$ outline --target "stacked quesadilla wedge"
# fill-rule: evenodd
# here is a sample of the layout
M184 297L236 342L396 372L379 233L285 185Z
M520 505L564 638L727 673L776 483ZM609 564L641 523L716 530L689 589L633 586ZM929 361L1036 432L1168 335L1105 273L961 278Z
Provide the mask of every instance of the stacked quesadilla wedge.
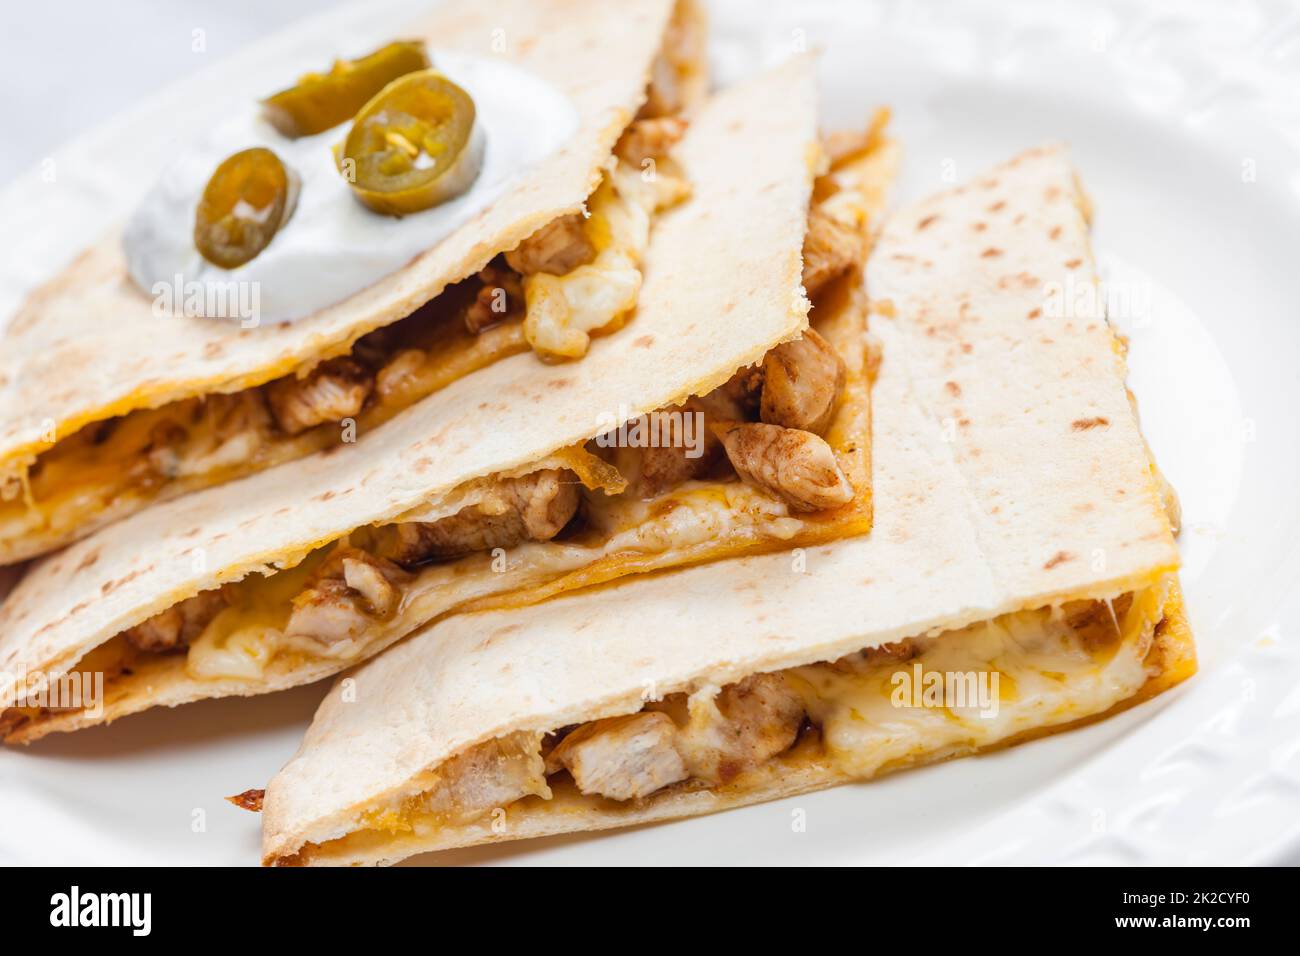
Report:
M340 422L365 433L418 400L515 354L533 351L549 360L563 338L563 358L579 357L590 334L619 327L634 299L646 230L632 225L655 217L690 190L666 163L653 183L639 177L645 159L660 157L685 125L680 117L699 104L707 85L702 14L692 0L635 0L615 6L560 0L506 0L490 5L454 0L408 31L434 49L508 61L568 96L577 114L575 133L543 161L520 171L483 210L401 268L342 300L290 323L249 328L228 320L155 314L153 298L130 280L122 230L105 237L27 300L0 340L0 565L46 553L155 503L232 480L349 440ZM533 292L546 284L548 306ZM503 23L512 42L498 43Z
M869 536L621 581L524 609L457 616L438 623L346 676L325 698L297 754L269 785L263 802L264 861L269 864L388 863L423 851L649 822L714 812L1022 741L1104 716L1161 692L1195 671L1194 651L1176 578L1178 560L1162 484L1147 451L1125 388L1124 352L1094 296L1063 301L1062 289L1096 284L1083 197L1061 148L1029 151L967 185L928 199L893 217L876 246L868 271L873 331L883 342L883 362L873 391L875 526Z
M652 233L638 308L624 328L595 340L582 362L544 366L528 354L506 358L433 394L347 446L149 508L35 564L0 609L0 703L7 742L24 742L157 706L283 689L336 673L454 610L522 604L631 573L823 541L868 530L871 519L869 376L860 265L895 155L878 126L819 148L812 62L801 58L709 101L698 113L673 157L692 184L692 197L664 215ZM68 671L106 677L103 709L62 709L40 703L39 691ZM694 430L696 449L674 440L647 447L609 434L613 425L650 415Z

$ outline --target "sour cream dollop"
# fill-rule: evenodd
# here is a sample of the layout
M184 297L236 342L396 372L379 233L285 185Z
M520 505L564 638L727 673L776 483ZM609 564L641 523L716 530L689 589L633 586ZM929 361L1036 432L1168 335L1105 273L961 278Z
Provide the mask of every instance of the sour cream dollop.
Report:
M436 207L400 218L379 215L362 206L336 167L332 148L348 134L350 122L315 136L288 140L263 119L255 104L223 122L171 164L142 201L125 229L124 246L130 276L147 295L172 303L170 310L249 320L247 313L204 308L202 303L231 303L232 282L241 287L239 302L256 302L256 321L270 323L294 321L343 300L392 273L463 225L501 196L521 173L545 159L571 138L580 120L572 101L540 77L503 61L436 49L430 53L435 66L468 92L475 102L477 135L483 136L485 150L481 170L468 191ZM300 179L296 210L264 250L248 263L227 271L205 260L195 248L193 234L196 203L217 166L234 152L260 145L273 150Z

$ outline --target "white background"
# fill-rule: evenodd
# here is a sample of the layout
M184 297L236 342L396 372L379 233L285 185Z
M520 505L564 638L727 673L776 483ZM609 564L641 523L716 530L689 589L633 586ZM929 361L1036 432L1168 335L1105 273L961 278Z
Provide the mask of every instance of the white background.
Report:
M0 150L0 180L7 180L51 154L59 146L170 83L215 62L253 41L314 13L338 6L338 0L79 0L72 2L38 2L7 5L0 35L0 119L5 149ZM197 44L195 31L201 31L202 44Z

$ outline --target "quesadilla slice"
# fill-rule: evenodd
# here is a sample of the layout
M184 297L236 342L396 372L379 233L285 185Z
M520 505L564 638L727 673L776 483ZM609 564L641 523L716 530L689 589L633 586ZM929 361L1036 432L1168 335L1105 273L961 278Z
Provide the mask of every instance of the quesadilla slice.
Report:
M24 742L146 709L211 697L265 693L332 675L451 611L522 604L631 573L822 541L867 530L871 521L869 356L864 345L863 259L896 155L877 118L851 149L819 148L812 63L802 57L706 103L673 157L693 184L692 197L663 217L651 237L640 304L628 327L596 340L582 363L539 367L530 356L514 356L432 395L341 451L321 454L146 510L36 564L0 610L0 670L8 674L2 724L8 742ZM104 675L103 708L49 706L39 691L64 673Z
M565 596L527 609L462 615L440 622L350 673L325 697L299 751L268 786L262 807L265 864L382 864L430 850L659 821L746 805L1018 742L1105 716L1165 690L1195 671L1194 651L1176 576L1179 561L1157 474L1126 394L1123 350L1095 295L1062 302L1062 288L1096 287L1083 198L1063 149L1029 150L965 186L929 198L890 219L867 266L874 332L884 354L873 392L876 523L870 534L800 551L724 561Z
M690 185L665 157L706 88L703 15L693 0L637 0L617 7L560 0L508 0L490 6L452 0L410 32L415 38L303 81L266 102L269 124L256 122L258 104L240 103L233 127L214 116L211 138L183 153L146 196L132 222L92 247L24 303L0 339L0 390L7 413L0 420L0 565L46 553L156 503L350 442L432 393L516 354L533 352L540 363L579 359L593 337L627 322L642 283L641 260L653 220L689 193ZM412 76L428 82L409 95L464 97L478 175L466 194L429 210L415 188L393 191L396 215L373 211L349 194L372 154L388 165L405 156L361 152L361 173L348 151L366 113L337 88L376 69L405 73L370 100L377 103ZM264 249L248 262L236 256L264 224L205 216L241 176L274 178L281 200L257 214L285 219ZM286 118L284 98L297 95L298 122L314 132L325 107L341 106L335 126L307 137ZM265 303L234 321L224 315L227 294ZM418 149L398 116L383 142ZM438 70L474 89L473 100Z

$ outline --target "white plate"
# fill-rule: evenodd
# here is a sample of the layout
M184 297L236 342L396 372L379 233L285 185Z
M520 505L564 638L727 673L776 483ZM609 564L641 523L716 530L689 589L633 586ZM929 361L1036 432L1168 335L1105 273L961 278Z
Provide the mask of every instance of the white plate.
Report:
M1097 207L1096 240L1118 325L1132 336L1132 382L1155 455L1183 498L1184 581L1202 662L1200 675L1172 693L1103 724L999 753L713 817L589 838L574 837L446 854L441 860L543 863L889 863L922 862L1252 863L1300 860L1300 660L1296 647L1300 572L1300 325L1294 305L1300 301L1300 20L1274 4L1155 4L1137 15L1123 2L883 3L758 4L736 0L714 7L714 60L720 77L731 79L802 46L822 48L828 125L858 122L876 102L890 104L907 154L899 198L919 196L1044 139L1066 139ZM322 689L319 685L272 697L211 702L145 715L0 755L0 859L22 862L248 864L258 858L258 822L219 798L264 783L294 750ZM395 33L418 5L404 2L344 9L262 42L157 97L57 154L55 184L35 173L0 194L6 248L0 259L0 315L7 315L26 289L133 204L174 142L187 136L225 100L266 90L337 49L359 51ZM806 814L806 833L790 826L796 808Z

